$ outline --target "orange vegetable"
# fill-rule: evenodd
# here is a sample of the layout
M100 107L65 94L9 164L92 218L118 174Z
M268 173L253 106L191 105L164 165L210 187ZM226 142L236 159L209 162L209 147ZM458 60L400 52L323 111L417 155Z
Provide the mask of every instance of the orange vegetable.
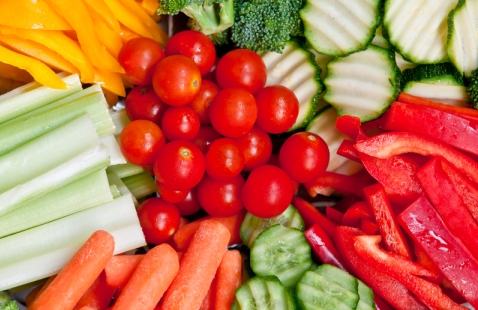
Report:
M10 91L22 85L24 84L22 82L14 81L15 80L5 78L0 76L0 95Z
M101 42L108 50L113 56L117 57L122 47L123 43L118 31L112 30L103 18L94 12L91 12L91 15L95 24L98 37Z
M118 33L120 30L120 24L104 1L105 0L84 0L85 3L90 11L96 13L97 16L101 16L101 17L112 30Z
M142 2L141 0L141 5L145 10L148 14L154 18L156 15L157 17L156 12L159 7L159 1L155 0L143 0Z
M114 249L114 241L112 236L105 231L99 230L94 233L84 244L62 270L58 274L53 280L38 296L29 308L31 310L66 310L73 309L76 304L98 277L112 256Z
M213 284L211 288L213 293L212 294L213 305L211 309L218 310L227 310L231 309L234 299L236 290L239 288L242 282L242 272L243 266L242 261L242 257L239 251L235 250L231 250L226 252L217 271Z
M2 77L6 79L10 79L16 81L24 83L32 81L32 77L29 73L24 70L15 67L11 65L0 62L0 77Z
M90 307L93 309L106 309L111 301L115 292L116 288L108 285L106 281L106 276L103 271L100 275L81 298L77 304L74 309L76 310L85 309L86 307Z
M119 73L110 72L97 69L95 73L94 80L95 83L99 83L103 88L117 95L124 97L126 93L123 82L122 77Z
M112 257L108 263L105 268L105 277L106 283L110 286L117 288L123 288L126 284L130 278L136 268L143 257L143 255L117 255Z
M214 279L213 282L210 287L205 298L204 299L200 308L200 310L214 310L213 306L214 304L213 297L213 293L212 289L214 285Z
M121 25L121 29L119 33L121 38L122 38L123 43L125 43L130 40L134 38L140 37L140 35L131 30L125 26L123 25Z
M139 263L131 278L122 291L114 305L112 310L129 310L134 309L149 310L153 310L177 274L179 269L179 260L176 251L170 246L166 244L162 244L149 251Z
M207 220L201 222L188 248L182 257L181 264L178 274L171 285L164 298L161 309L168 310L172 309L177 310L198 310L207 294L219 266L226 251L230 238L230 234L227 228L222 224L214 220Z
M154 39L162 44L165 44L167 40L167 36L158 25L154 19L142 8L140 4L139 4L133 0L121 0L122 4L130 11L134 13L139 20L144 24Z

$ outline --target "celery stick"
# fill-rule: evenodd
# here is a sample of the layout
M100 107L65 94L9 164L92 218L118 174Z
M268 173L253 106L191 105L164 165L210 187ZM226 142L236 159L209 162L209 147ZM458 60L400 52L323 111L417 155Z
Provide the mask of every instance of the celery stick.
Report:
M113 198L115 198L115 199L121 196L121 193L116 185L110 185L110 190L112 194Z
M121 195L131 194L131 193L128 188L124 183L115 173L107 171L107 175L109 182L109 184L116 186L116 189L120 192L120 196Z
M105 170L100 170L84 177L63 187L57 189L45 195L35 199L26 201L18 205L10 212L0 217L0 238L67 216L80 211L106 203L113 200Z
M140 166L129 163L125 163L127 164L112 165L107 168L108 172L112 172L116 174L121 179L138 174L145 171L144 170L141 166Z
M81 153L69 160L59 165L53 169L26 182L18 185L7 191L0 194L0 215L4 214L12 210L19 204L31 199L39 197L79 179L93 172L104 169L108 166L109 160L108 155L104 148L98 145Z
M108 135L110 136L106 136L100 137L100 142L107 150L110 157L110 165L113 165L126 164L127 162L120 149L120 147L116 139L113 135Z
M53 275L60 270L94 231L101 229L108 231L115 237L115 254L125 252L146 245L131 196L122 196L109 203L82 211L49 223L0 239L0 290L4 290Z
M111 111L110 114L112 118L115 125L115 135L119 135L123 129L130 121L128 117L125 109L121 109L123 110L115 111Z
M129 190L138 200L150 195L156 192L157 188L156 187L155 181L151 175L147 171L139 174L122 179L122 180Z
M4 176L0 181L0 193L12 188L17 185L25 182L52 169L62 163L72 158L78 154L98 144L99 140L92 121L87 116L82 116L46 134L23 145L9 153L0 156L0 175Z
M15 117L33 110L81 90L82 86L78 74L68 76L60 75L67 86L65 89L55 89L44 86L40 86L37 82L32 82L20 87L0 96L0 123L4 122Z

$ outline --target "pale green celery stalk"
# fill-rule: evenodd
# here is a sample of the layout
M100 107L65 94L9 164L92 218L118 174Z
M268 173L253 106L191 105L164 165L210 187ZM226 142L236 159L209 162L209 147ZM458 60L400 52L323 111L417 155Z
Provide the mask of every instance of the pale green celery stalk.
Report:
M71 102L62 105L58 107L30 117L17 119L13 122L8 122L0 125L0 155L1 155L13 150L21 145L69 122L76 118L86 114L92 120L98 135L112 135L114 127L108 109L102 93L96 92L84 96Z
M26 201L18 205L11 211L4 215L0 216L0 238L34 227L41 225L86 209L106 203L113 200L105 170L100 170L84 177L76 181L59 188L47 194L35 199Z
M113 235L115 242L115 254L122 253L145 245L144 237L131 196L127 195L116 199L106 204L88 209L54 221L4 238L0 239L0 290L8 289L51 276L61 269L94 231L102 229L107 231Z
M131 121L128 117L125 109L121 109L123 110L115 111L111 111L110 114L112 118L115 125L115 130L114 135L119 135L122 131L125 126Z
M62 98L79 91L83 89L78 74L66 76L63 73L58 76L60 76L66 85L66 89L55 89L44 86L42 86L36 82L32 82L20 87L0 96L0 124L8 120L48 104L54 101Z
M118 177L122 179L131 176L144 172L144 169L140 166L129 163L125 163L127 164L113 165L107 168L108 172L114 172Z
M132 194L124 183L121 178L118 177L115 173L107 171L107 176L110 184L115 186L118 191L119 191L120 195Z
M124 156L116 139L114 135L110 135L108 136L104 136L100 137L100 142L107 150L110 157L110 165L115 165L124 164L128 163Z
M150 195L156 192L157 190L154 178L150 174L146 172L142 172L142 173L122 179L122 180L129 190L138 200Z
M110 185L110 190L112 194L113 198L115 198L115 199L121 196L121 193L116 185Z
M91 148L63 163L53 169L26 182L18 185L7 191L0 194L0 215L4 214L12 210L18 205L26 201L40 197L50 192L77 180L89 174L99 170L106 169L109 163L109 159L108 154L102 146L98 145Z
M46 172L54 168L64 162L74 157L79 153L83 152L99 144L99 139L92 121L86 116L82 116L51 131L27 143L0 157L0 173L3 177L0 180L0 193L12 188Z

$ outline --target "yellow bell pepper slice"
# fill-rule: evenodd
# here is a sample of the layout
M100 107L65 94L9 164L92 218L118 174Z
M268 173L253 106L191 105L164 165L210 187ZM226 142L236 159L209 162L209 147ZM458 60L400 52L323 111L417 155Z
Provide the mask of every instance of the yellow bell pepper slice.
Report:
M0 77L7 79L9 79L22 83L27 83L33 81L32 77L29 73L24 70L20 69L8 64L0 62Z
M155 19L158 17L159 17L156 13L156 12L159 7L159 1L157 0L143 0L139 2L141 2L141 5L149 15Z
M121 0L122 4L130 11L135 14L137 18L142 21L155 40L164 45L167 40L167 36L158 25L154 19L149 15L147 13L138 3L133 0Z
M119 96L124 97L126 93L121 74L106 71L96 68L95 75L95 82L101 85L105 89Z
M56 0L47 0L47 1L57 13L63 16L76 32L80 45L85 54L92 63L95 63L95 66L103 70L113 72L124 73L124 70L118 62L106 49L101 43L96 34L95 28L92 19L86 6L83 2L78 0L74 1Z
M72 28L64 19L51 9L51 7L43 0L0 0L0 25L8 26L17 28L30 29L61 30L68 30Z
M78 71L72 64L67 61L56 52L47 48L42 45L32 41L26 40L22 38L16 36L4 35L0 35L0 42L14 50L27 55L33 57L58 70L70 73L78 73Z
M121 31L120 30L120 24L119 22L104 1L105 0L84 0L85 3L90 11L96 13L97 16L101 16L110 28L117 32Z
M123 42L121 38L119 32L121 31L116 31L110 28L106 21L105 21L99 16L95 12L91 12L92 17L95 24L98 37L103 45L108 49L109 53L116 57L118 57L120 51L123 45Z
M53 70L40 61L28 56L23 55L19 53L13 51L1 45L0 46L0 62L8 64L27 71L33 76L34 80L43 85L54 88L61 89L67 88L66 87L65 83L57 76Z
M119 34L124 44L130 40L141 36L126 27L122 25L121 24L121 29Z

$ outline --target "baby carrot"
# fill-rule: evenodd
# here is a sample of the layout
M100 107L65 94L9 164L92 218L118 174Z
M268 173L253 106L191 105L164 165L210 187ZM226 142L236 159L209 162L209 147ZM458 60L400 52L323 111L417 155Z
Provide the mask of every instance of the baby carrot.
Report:
M124 287L133 273L135 269L143 257L143 255L117 255L112 257L108 263L105 268L106 282L109 286L120 289Z
M214 283L212 287L213 293L213 305L210 309L219 310L227 310L231 309L234 299L236 290L240 287L242 280L242 258L240 252L236 250L232 250L226 252L216 273Z
M116 289L108 285L106 281L106 276L104 272L102 272L92 285L82 297L75 307L74 310L80 310L86 307L90 307L94 309L103 309L107 308L112 299Z

